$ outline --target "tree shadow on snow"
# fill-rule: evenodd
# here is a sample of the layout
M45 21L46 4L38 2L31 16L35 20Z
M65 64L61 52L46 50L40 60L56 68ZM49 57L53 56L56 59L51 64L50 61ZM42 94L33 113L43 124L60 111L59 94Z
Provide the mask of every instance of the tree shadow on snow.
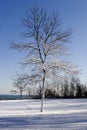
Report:
M22 117L24 116L20 117L4 117L0 118L0 129L25 129L23 130L28 129L40 129L38 130L47 129L57 129L55 130L65 129L70 130L79 128L82 129L80 128L84 129L87 128L87 118L86 114L74 114L72 115L67 114L63 115L42 115L28 116L24 117L26 116Z

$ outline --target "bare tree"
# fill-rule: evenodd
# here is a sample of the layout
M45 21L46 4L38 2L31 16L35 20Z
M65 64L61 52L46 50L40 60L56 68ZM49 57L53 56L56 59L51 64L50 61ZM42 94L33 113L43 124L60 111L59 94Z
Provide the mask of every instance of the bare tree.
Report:
M75 71L74 70L74 66L70 63L66 61L61 59L61 56L64 56L65 52L67 52L67 47L66 43L69 42L72 33L72 29L63 30L61 27L61 21L59 17L59 13L57 12L53 12L52 15L50 15L43 9L41 9L37 7L32 7L34 8L30 8L26 13L26 15L22 20L23 25L25 28L23 29L25 29L23 33L24 37L28 39L25 41L29 41L27 42L12 42L11 47L11 48L16 49L17 49L20 51L24 51L26 55L26 56L23 62L22 61L22 65L28 66L32 69L31 70L30 74L34 76L32 77L36 77L35 79L42 81L42 95L41 110L42 113L43 109L43 105L45 89L45 83L46 79L53 77L51 76L53 75L57 76L58 75L62 72L62 73L64 72L73 73L73 74L77 72Z
M13 82L13 87L14 87L18 89L20 94L20 98L22 99L22 95L23 91L27 90L26 89L26 85L27 87L28 83L26 79L26 75L24 74L17 74L12 78ZM15 91L17 92L16 89Z

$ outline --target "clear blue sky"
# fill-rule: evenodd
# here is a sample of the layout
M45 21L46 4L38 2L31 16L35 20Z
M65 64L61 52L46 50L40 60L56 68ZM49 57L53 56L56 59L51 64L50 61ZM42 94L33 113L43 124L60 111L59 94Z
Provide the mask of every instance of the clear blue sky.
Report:
M16 72L20 72L21 70L20 65L18 65L18 61L19 63L22 59L22 58L21 54L17 53L17 52L10 49L9 48L11 39L12 40L20 41L18 40L21 39L20 32L21 34L22 29L20 17L23 17L25 14L26 9L27 9L32 6L37 4L39 7L43 7L44 8L48 11L50 12L56 9L60 12L60 16L63 20L63 25L66 27L73 27L75 31L74 32L72 40L70 47L71 47L70 51L71 51L73 55L70 58L73 63L77 65L78 64L80 69L82 69L82 73L80 77L82 82L87 82L87 0L0 0L0 94L3 93L9 93L9 92L12 88L12 83L11 79L12 75Z

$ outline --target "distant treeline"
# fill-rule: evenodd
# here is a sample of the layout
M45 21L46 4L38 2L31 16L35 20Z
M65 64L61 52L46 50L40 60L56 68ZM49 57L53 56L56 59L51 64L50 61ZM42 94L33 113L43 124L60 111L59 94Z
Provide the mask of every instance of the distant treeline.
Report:
M51 83L46 85L45 90L45 98L87 98L87 87L86 83L85 85L81 83L79 79L77 78L72 77L71 79L69 78L65 78L63 81L59 82L57 81L59 80L55 80L55 81ZM41 98L41 86L37 87L39 86L36 87L36 85L34 89L32 88L33 93L34 93L32 97L35 98ZM29 91L29 95L31 95L31 91Z
M47 81L45 85L45 93L44 91L45 98L87 98L87 84L82 84L79 78L71 76L65 76L61 78L57 78L57 77ZM16 95L16 92L14 97L14 95L13 95L5 97L1 97L0 95L0 99L23 99L34 98L38 99L36 98L40 99L42 94L42 84L41 84L42 82L41 81L37 81L37 83L32 83L33 85L34 86L30 85L26 87L25 88L23 91L26 91L26 96L23 96L19 91L19 95ZM13 93L17 91L15 90L11 90L11 93ZM19 88L17 88L21 91L23 87L23 86ZM24 86L24 83L23 84Z

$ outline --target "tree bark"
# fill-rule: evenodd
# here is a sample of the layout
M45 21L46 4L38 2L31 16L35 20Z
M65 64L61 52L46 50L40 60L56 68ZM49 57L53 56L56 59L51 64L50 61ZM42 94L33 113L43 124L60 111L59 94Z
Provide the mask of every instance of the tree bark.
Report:
M22 100L22 90L20 90L20 97Z
M44 109L43 106L45 95L45 70L43 70L44 74L42 84L42 91L41 104L41 111L42 113Z

